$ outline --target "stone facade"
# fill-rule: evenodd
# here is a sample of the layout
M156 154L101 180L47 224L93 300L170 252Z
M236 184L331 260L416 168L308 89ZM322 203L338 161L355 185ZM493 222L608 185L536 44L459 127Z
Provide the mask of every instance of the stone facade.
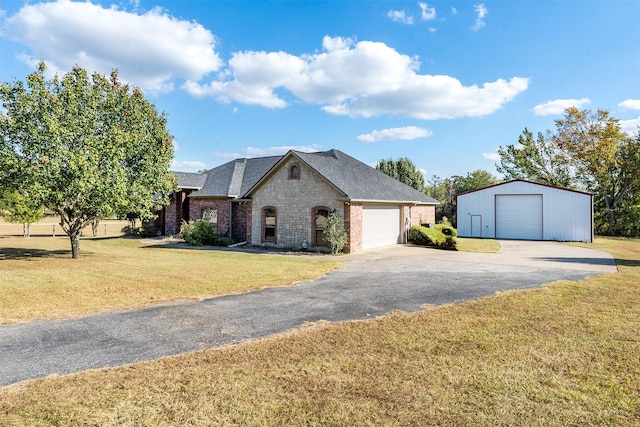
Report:
M280 166L252 195L251 222L251 244L261 246L272 246L283 248L300 249L304 240L310 247L314 241L315 225L312 219L312 210L317 207L325 207L331 210L336 210L342 214L344 202L340 200L343 196L325 179L307 165L293 158ZM276 243L263 242L263 211L264 207L273 207L276 211ZM290 169L293 165L298 166L298 177L290 179L289 175Z

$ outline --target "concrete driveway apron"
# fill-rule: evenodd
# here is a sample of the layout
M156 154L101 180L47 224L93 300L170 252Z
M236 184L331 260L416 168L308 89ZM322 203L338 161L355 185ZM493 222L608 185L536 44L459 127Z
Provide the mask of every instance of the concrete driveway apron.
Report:
M122 365L204 349L239 343L292 329L309 322L325 320L334 322L372 318L393 310L416 311L427 305L454 303L494 294L503 290L536 288L542 284L560 280L580 280L595 274L617 272L612 255L603 252L546 242L505 242L500 254L481 254L441 251L427 248L400 245L349 256L343 267L317 280L289 287L272 288L241 294L213 298L197 302L181 301L134 310L98 314L70 320L44 320L0 327L0 386L55 374L66 374L90 369Z

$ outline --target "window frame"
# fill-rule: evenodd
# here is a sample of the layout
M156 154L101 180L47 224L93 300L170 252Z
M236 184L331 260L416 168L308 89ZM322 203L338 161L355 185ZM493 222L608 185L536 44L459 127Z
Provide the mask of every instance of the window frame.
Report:
M323 242L319 242L318 235L318 231L320 231L317 226L317 212L324 209L327 213L327 219L333 210L326 206L316 206L311 209L311 219L312 241L312 245L320 247L330 247L330 243L325 241ZM321 230L324 231L324 228Z
M289 166L288 173L288 179L291 180L300 180L300 174L301 176L300 168L297 162ZM296 171L296 175L294 177L293 171Z
M277 209L272 206L266 206L262 208L261 215L261 243L268 243L277 244L277 229L278 225L277 214ZM267 211L273 211L274 222L274 226L267 225L266 221L267 217ZM266 234L267 229L270 229L273 228L273 238L267 237Z

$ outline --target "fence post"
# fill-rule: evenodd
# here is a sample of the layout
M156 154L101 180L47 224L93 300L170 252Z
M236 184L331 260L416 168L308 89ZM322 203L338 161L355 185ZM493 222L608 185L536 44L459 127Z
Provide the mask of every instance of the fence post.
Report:
M105 222L104 227L104 234L106 238L107 235L107 225Z
M52 231L52 237L55 237L55 223L52 228L53 228Z

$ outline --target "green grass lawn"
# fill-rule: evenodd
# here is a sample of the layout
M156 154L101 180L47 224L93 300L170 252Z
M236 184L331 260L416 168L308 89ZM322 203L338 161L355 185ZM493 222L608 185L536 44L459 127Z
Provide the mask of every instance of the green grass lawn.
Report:
M493 239L465 238L457 237L457 251L470 252L493 253L497 253L500 251L501 247L500 243Z
M339 266L344 261L328 256L284 256L255 254L186 248L178 249L149 245L140 240L123 238L81 239L82 258L75 260L71 259L68 238L36 237L1 237L0 244L0 324L14 323L47 317L75 316L100 311L129 308L181 299L200 299L211 296L248 291L273 286L280 286L314 279Z
M579 282L556 282L535 290L506 292L457 305L449 305L410 314L395 312L380 319L333 324L319 323L270 338L216 350L209 350L133 365L36 380L0 388L0 419L2 426L88 425L113 426L162 425L166 426L203 425L279 426L286 425L417 425L485 426L508 425L531 426L634 426L640 421L640 240L598 239L590 247L614 253L620 273L595 276ZM167 250L139 248L141 254Z

